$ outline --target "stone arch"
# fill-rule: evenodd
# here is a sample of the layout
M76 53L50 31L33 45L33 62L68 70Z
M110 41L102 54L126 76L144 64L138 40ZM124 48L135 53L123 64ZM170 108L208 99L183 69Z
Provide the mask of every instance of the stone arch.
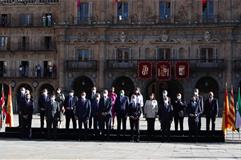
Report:
M72 84L72 88L75 92L76 97L77 96L80 96L81 92L84 91L85 91L88 98L91 96L91 90L94 85L93 81L88 77L86 76L82 76L75 78Z
M134 83L131 78L130 78L126 76L122 76L118 77L113 81L112 86L115 87L116 93L118 93L119 95L120 90L124 90L126 95L128 96L132 96L131 95L133 92L135 87Z

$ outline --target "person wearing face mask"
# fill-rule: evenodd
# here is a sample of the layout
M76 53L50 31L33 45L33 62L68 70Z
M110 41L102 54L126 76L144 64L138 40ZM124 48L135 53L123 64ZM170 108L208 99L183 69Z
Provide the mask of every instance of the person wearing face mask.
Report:
M75 95L74 97L74 90L70 90L69 93L69 94L65 100L64 105L65 114L66 120L66 127L67 131L69 129L70 119L72 120L73 128L76 129L76 120L74 112L76 108L76 106L78 99Z
M137 97L134 93L131 97L131 101L128 107L128 114L130 122L131 134L131 141L134 141L139 142L140 140L140 139L139 122L141 114L141 108L140 103L137 102ZM136 135L136 140L135 138Z
M117 119L117 128L118 136L119 136L121 128L121 125L122 123L123 133L125 136L126 127L127 111L127 110L129 103L129 99L125 94L124 90L122 90L121 89L120 94L117 98L115 103L115 107Z
M96 99L97 90L95 86L92 88L90 100L91 104L92 105ZM91 116L89 120L89 129L93 128L92 127L92 123L94 119L94 116L91 110Z
M196 98L198 105L200 105L201 111L202 113L200 114L202 114L204 110L203 97L199 95L199 90L200 89L196 88L194 90L194 95ZM201 115L198 117L200 118L199 121L199 131L201 128Z
M96 93L96 97L95 98L91 103L91 113L93 117L94 127L94 133L96 136L100 133L98 133L99 127L99 107L100 97L100 93Z
M135 94L137 98L137 103L140 105L142 113L144 113L144 107L143 109L144 106L143 95L142 95L139 87L138 86L135 90L135 91L134 95Z
M155 129L155 119L157 115L158 111L158 104L156 99L155 98L155 94L153 93L151 93L149 98L151 99L147 100L146 100L144 108L144 114L146 118L147 122L147 130L150 136L151 135L152 135Z
M188 123L189 128L190 136L195 136L196 139L200 129L199 126L200 117L202 113L202 109L200 104L198 103L200 103L197 97L198 96L193 95L193 96L189 103L187 107Z
M116 113L115 108L115 103L117 96L117 94L115 92L115 88L113 87L112 86L111 90L108 95L111 100L112 104L112 127L111 125L112 129L114 128L115 120Z
M55 96L54 94L50 96L50 100L47 104L47 108L46 112L47 118L47 137L48 139L52 138L56 139L57 133L57 129L59 118L60 111L60 107L59 103L55 100Z
M84 92L81 93L81 98L79 98L78 102L77 102L75 114L77 116L79 129L79 140L81 136L82 124L84 124L85 131L84 134L84 138L86 137L88 126L88 122L90 117L91 111L91 104L90 100L86 98L86 93Z
M178 131L178 122L180 125L180 131L183 131L183 123L185 112L186 105L185 102L182 101L182 96L180 92L179 94L178 92L177 97L173 105L174 122L175 126L175 131Z
M19 94L17 94L17 101L18 111L19 125L20 129L22 125L21 126L22 120L22 116L21 111L25 103L26 93L25 95L26 91L26 90L23 86L20 90Z
M38 103L40 114L40 125L42 133L43 133L44 123L45 116L46 114L46 110L47 104L49 100L48 93L47 89L43 89L41 96L39 98Z
M65 113L64 106L65 96L64 95L61 91L61 88L57 88L56 92L56 96L55 100L58 102L61 110L60 113L60 121L58 122L60 122L59 126L61 127L61 122L64 121L64 111Z
M25 95L25 100L23 106L21 107L21 111L22 119L21 117L22 123L21 121L22 127L21 125L22 129L22 137L24 138L31 139L32 135L31 128L32 121L33 107L33 99L32 101L31 96L32 95L29 94Z
M209 131L210 129L210 121L211 119L212 127L212 131L215 131L215 123L218 112L218 107L219 109L218 102L218 101L215 97L214 99L214 95L213 92L209 92L209 98L205 101L204 106L204 113L206 116L206 130Z
M166 90L165 91L164 89L163 94L162 100L159 106L159 118L161 126L162 134L163 138L165 135L168 139L170 135L170 129L173 117L173 106L171 104L171 99L166 95L168 94Z
M106 130L108 137L110 133L109 134L111 127L111 108L112 104L111 100L108 96L108 90L104 90L103 93L103 95L101 99L100 98L99 107L100 123L100 127L101 133L103 136L105 126L106 126Z

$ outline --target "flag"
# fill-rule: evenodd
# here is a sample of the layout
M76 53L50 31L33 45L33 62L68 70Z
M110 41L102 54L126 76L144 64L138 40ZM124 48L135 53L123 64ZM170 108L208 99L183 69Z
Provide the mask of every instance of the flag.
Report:
M224 94L224 106L222 120L222 129L224 132L225 134L226 132L226 130L231 127L229 126L228 122L228 118L229 108L229 99L228 94L227 85L226 83L226 88Z
M236 113L236 126L235 124L236 128L239 128L240 130L241 126L241 102L240 91L240 87L238 90L238 96L236 106L236 110L237 108Z
M13 108L12 99L12 95L11 86L9 85L8 97L7 106L7 111L6 120L6 124L10 125L8 126L11 127L13 126Z
M236 130L235 127L235 108L234 99L233 86L231 86L230 102L229 111L228 118L228 122L230 126L230 130L231 128L234 132Z
M115 3L121 2L121 0L113 0L114 4Z
M79 8L81 3L80 4L80 0L76 0L77 4L78 9Z
M201 0L202 4L203 12L207 7L207 0Z
M1 92L0 107L0 116L1 114L0 119L0 128L2 128L4 119L5 117L5 111L4 107L5 103L4 88L4 87L3 83L2 85L1 88L2 86Z

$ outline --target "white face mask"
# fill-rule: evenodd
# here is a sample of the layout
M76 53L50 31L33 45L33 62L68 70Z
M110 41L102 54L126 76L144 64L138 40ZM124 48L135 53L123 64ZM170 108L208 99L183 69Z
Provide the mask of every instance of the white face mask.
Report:
M194 95L197 96L198 96L198 92L194 92Z
M85 96L81 96L82 99L85 99L87 97Z
M55 97L52 97L51 100L53 103L55 101Z
M181 100L181 96L177 96L177 100Z
M62 92L59 90L57 90L57 93L60 94Z

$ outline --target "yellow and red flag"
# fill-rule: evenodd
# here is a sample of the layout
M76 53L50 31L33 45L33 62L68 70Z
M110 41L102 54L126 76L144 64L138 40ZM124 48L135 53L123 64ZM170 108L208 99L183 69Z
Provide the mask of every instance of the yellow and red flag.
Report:
M235 107L234 98L233 85L231 88L230 102L229 111L228 118L228 122L231 130L232 129L234 132L236 130L235 125Z
M229 99L228 94L227 83L226 86L224 94L224 106L222 120L222 129L224 132L225 134L226 132L226 131L229 127L230 129L230 126L228 122L229 105Z
M13 127L13 109L12 98L12 94L11 87L9 84L9 88L8 86L9 89L8 94L7 109L6 120L6 124L10 125L9 126L9 127Z

